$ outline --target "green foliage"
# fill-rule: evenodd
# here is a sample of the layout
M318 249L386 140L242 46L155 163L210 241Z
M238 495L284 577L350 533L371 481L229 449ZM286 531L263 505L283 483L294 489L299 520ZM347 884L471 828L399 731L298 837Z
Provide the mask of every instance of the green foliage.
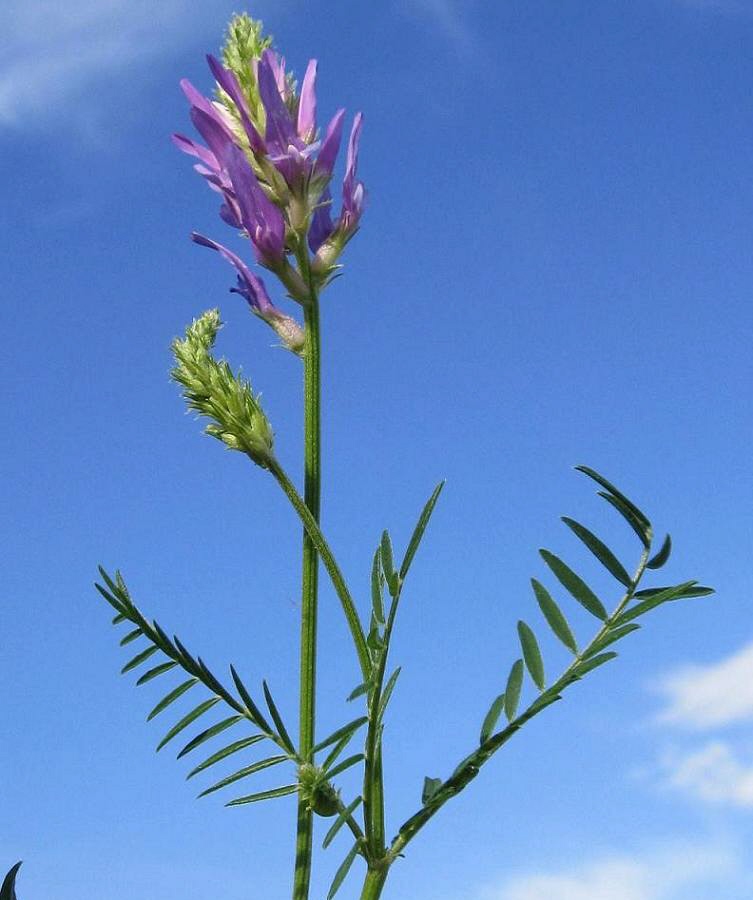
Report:
M187 328L184 339L177 339L171 344L176 363L171 373L172 379L181 385L188 407L211 420L204 432L224 443L230 449L245 453L261 467L268 468L273 458L273 434L272 429L248 381L239 376L235 376L227 362L215 360L210 353L221 325L219 310L208 310Z
M97 590L117 612L113 623L117 626L128 623L139 631L138 637L148 643L122 667L122 673L134 672L156 654L162 655L163 660L140 676L136 685L146 684L178 668L190 676L171 688L153 707L148 715L148 721L162 714L190 690L201 687L210 694L183 715L169 728L157 746L159 751L221 702L229 708L232 714L204 728L187 742L176 756L181 758L243 720L252 725L258 732L235 741L215 751L187 774L189 779L235 754L265 740L276 744L284 753L247 765L201 792L200 796L207 795L278 763L289 761L298 762L294 747L267 685L263 683L263 691L274 725L269 723L232 666L231 671L237 695L221 683L202 660L193 656L177 637L170 638L157 622L147 620L133 602L119 572L112 578L100 567L103 584L96 584ZM253 802L247 798L242 798L243 802Z
M20 860L7 873L0 888L0 900L17 900L15 886L17 875L22 863Z
M339 867L334 877L327 896L327 900L332 900L337 893L350 870L354 861L360 850L360 846L357 841L352 847Z
M611 615L600 598L569 565L548 550L540 550L541 557L556 580L574 600L599 620L600 628L581 650L562 609L545 586L534 577L531 582L539 608L556 638L575 656L559 677L547 684L541 648L532 628L522 620L517 623L522 655L511 667L504 690L493 701L483 721L478 748L460 762L448 779L426 779L422 798L423 808L403 823L391 848L392 853L399 852L438 809L472 780L483 764L532 718L562 698L563 690L617 657L617 653L605 649L640 629L633 620L668 602L711 594L713 590L690 580L674 586L638 589L645 571L665 565L669 557L671 542L668 536L659 551L651 557L652 527L646 515L610 482L591 468L576 467L604 489L597 492L628 522L640 539L643 551L634 576L630 576L614 552L588 529L571 518L563 517L563 522L625 589ZM526 668L539 692L529 705L519 710ZM496 731L503 709L508 723Z

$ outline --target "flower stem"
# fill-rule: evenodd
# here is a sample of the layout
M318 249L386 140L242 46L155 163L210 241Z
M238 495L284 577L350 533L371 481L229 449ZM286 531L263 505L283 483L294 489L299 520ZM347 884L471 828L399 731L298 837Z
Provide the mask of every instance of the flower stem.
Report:
M359 900L378 900L381 896L384 885L386 881L389 870L387 866L377 868L369 868L364 882L361 895Z
M288 498L312 540L330 577L343 609L357 653L362 674L364 681L370 677L371 666L367 644L354 602L337 562L317 523L291 481L276 459L272 458L268 463L268 468Z
M317 550L308 530L304 528L303 535L299 729L299 756L305 762L310 762L313 754L315 727L316 648L317 626L318 558ZM304 394L304 503L314 521L318 524L320 515L321 472L320 455L320 347L318 299L313 294L305 309ZM293 900L307 900L311 873L313 814L308 807L308 800L300 796L298 806L297 833Z

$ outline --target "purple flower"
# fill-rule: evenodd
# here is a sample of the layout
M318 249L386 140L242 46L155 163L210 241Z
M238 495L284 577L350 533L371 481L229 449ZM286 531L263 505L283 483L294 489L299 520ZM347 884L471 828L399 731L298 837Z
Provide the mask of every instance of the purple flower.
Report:
M358 228L365 207L366 193L363 183L357 180L357 168L359 147L363 118L360 112L355 115L349 139L346 161L346 168L342 190L342 207L339 219L334 223L331 214L331 194L328 186L325 190L313 214L308 238L311 250L316 254L328 241L336 245L332 248L335 258Z
M224 149L222 159L232 187L232 198L238 207L240 222L252 241L257 259L263 265L273 270L279 268L285 262L285 222L281 211L265 194L243 152L234 144L228 143Z
M365 189L363 183L356 180L359 147L363 118L360 112L355 115L349 140L346 161L346 171L343 183L343 205L339 227L343 230L347 240L354 233L358 226L362 215L365 203Z
M237 286L229 290L244 297L252 311L273 328L288 349L299 354L303 350L304 338L303 331L295 320L283 313L272 304L263 281L248 268L241 258L227 248L215 241L193 231L191 237L195 243L215 250L235 268L237 273Z

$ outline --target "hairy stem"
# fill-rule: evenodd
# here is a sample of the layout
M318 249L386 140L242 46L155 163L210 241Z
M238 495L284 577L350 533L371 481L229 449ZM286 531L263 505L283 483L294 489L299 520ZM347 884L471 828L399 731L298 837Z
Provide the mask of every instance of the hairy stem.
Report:
M308 530L304 527L303 536L299 731L299 756L305 762L311 762L315 740L315 709L318 565L319 559L316 547ZM312 293L310 303L305 306L304 397L304 504L313 520L318 524L320 515L321 476L320 443L320 343L318 298ZM313 832L313 812L309 808L307 799L301 796L298 803L297 833L293 900L307 900L310 882Z
M269 462L269 469L281 487L299 516L313 543L329 575L342 606L357 653L362 674L365 680L370 676L371 666L368 648L356 607L337 562L316 521L313 517L288 476L277 461L274 459Z
M388 874L389 868L387 866L378 868L369 868L365 879L360 897L360 900L378 900L381 896L384 885Z

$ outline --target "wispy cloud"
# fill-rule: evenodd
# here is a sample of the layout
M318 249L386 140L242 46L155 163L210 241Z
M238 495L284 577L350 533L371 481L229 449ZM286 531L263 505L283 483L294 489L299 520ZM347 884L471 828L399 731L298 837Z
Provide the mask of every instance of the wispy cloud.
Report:
M724 895L724 883L739 873L737 854L728 846L674 845L646 855L617 855L596 860L588 864L556 872L524 874L505 880L499 885L482 893L480 900L678 900L684 890L709 885L716 887L718 896ZM701 896L695 893L686 896Z
M468 4L462 4L457 0L400 0L400 6L404 12L427 21L433 28L437 30L462 53L467 52L477 43L468 22Z
M658 715L659 723L695 730L706 730L745 721L753 721L753 643L749 643L736 653L712 665L687 667L670 673L660 682L658 689L665 699L665 705Z
M753 808L753 761L743 761L728 742L716 740L688 753L668 753L662 761L662 765L665 785L707 803L749 809Z
M144 62L182 42L204 19L196 13L197 5L184 0L71 0L63 4L53 0L10 0L3 7L3 61L0 65L0 126L30 127L53 118L64 119L71 124L87 119L87 109L97 104L107 105L106 94L112 79L134 63Z

